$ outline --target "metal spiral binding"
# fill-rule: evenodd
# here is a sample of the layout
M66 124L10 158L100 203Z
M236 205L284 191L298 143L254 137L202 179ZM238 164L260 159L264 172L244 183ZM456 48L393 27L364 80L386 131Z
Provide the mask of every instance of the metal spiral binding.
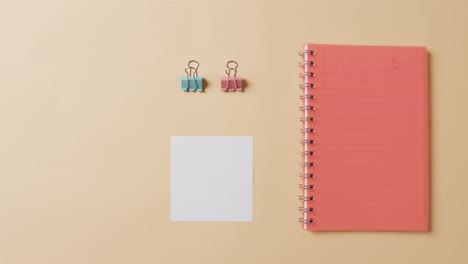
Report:
M299 98L302 99L315 99L315 96L313 95L303 94L305 95L300 95Z
M315 166L315 162L299 162L299 166L304 167L313 167Z
M306 88L305 87L313 89L315 88L315 84L311 83L313 84L310 84L306 82L304 83L299 84L299 88L302 89Z
M312 207L308 208L300 207L302 206L298 207L298 211L303 212L313 212L314 208Z
M300 110L304 111L307 110L315 111L316 110L315 106L300 106Z
M313 185L308 185L300 184L299 183L298 188L303 189L314 189L314 185L312 184Z
M301 173L299 173L298 176L300 178L314 178L314 173L307 174Z
M303 73L299 73L299 77L304 78L305 76L314 77L315 77L315 73L313 72L305 72Z
M301 127L300 132L305 133L315 133L315 129L313 128L302 128Z
M314 196L306 196L300 195L302 196L298 196L298 199L301 201L312 201L314 200Z
M300 140L299 143L302 144L312 144L310 145L315 144L315 140Z
M310 223L311 224L315 223L314 222L314 219L313 218L307 219L302 218L298 218L298 222L301 223L303 223L305 225Z
M299 51L299 56L304 57L305 54L308 53L312 56L315 55L315 51L313 50L309 51L306 49Z
M304 118L306 117L300 117L300 121L305 122L305 121L314 122L315 120L315 118L313 117Z
M304 59L297 64L304 70L298 76L303 79L303 83L299 84L299 88L303 90L303 93L298 97L304 102L299 109L305 113L300 119L303 125L300 131L303 135L303 140L299 140L303 146L303 150L298 153L304 158L299 164L303 168L303 172L298 174L302 181L302 183L298 184L298 188L302 190L302 194L297 198L301 201L302 205L298 207L298 211L302 213L303 217L298 218L299 223L303 223L304 229L307 229L307 225L314 223L314 219L310 214L314 212L314 207L310 206L309 202L314 201L314 196L309 194L308 192L315 189L313 182L315 175L311 170L315 167L315 162L309 162L308 157L315 155L315 151L311 149L316 140L309 138L316 132L315 127L311 127L315 121L315 117L308 116L311 112L316 111L315 105L309 105L309 101L315 99L315 95L310 93L316 88L316 86L311 79L317 76L314 71L310 71L310 67L316 67L316 62L309 58L315 55L315 50L307 50L307 46L298 54Z

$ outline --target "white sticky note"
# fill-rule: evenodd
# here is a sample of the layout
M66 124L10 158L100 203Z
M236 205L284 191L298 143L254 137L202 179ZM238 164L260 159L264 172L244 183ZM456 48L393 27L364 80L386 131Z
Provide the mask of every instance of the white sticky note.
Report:
M171 168L171 221L252 221L253 216L253 136L172 136Z

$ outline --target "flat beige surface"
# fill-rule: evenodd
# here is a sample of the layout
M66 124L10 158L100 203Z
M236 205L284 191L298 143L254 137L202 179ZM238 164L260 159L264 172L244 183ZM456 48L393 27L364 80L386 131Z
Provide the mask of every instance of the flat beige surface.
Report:
M64 0L6 1L0 3L0 264L33 264L214 263L446 263L457 264L468 263L467 167L468 33L468 1L296 1L210 1L109 1ZM322 43L403 45L425 45L431 53L432 125L432 233L337 232L333 233L305 233L296 222L299 133L297 50L307 41ZM254 135L254 221L250 223L173 223L169 221L170 135ZM246 93L224 94L218 90L219 79L229 58L239 61L239 73L249 81ZM200 60L200 74L210 82L205 94L180 92L180 80L188 59Z

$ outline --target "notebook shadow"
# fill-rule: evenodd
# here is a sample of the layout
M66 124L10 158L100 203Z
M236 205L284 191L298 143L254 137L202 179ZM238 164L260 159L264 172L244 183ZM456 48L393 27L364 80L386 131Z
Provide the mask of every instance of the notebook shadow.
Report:
M434 226L434 222L433 193L433 177L434 165L435 161L433 155L434 146L433 141L433 128L434 130L433 114L434 110L432 106L433 105L432 100L433 100L432 91L432 84L433 80L432 69L432 55L428 50L428 142L428 153L429 157L428 158L429 162L428 181L428 190L429 194L428 201L429 228L429 232L433 231Z

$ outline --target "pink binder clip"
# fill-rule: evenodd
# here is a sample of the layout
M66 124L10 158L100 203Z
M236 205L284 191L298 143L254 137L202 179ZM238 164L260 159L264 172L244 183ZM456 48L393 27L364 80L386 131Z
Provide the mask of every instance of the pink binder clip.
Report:
M241 77L237 77L237 71L238 63L235 61L231 60L227 62L226 67L227 65L227 70L225 71L227 75L226 77L222 77L221 82L221 90L224 91L242 91L244 90L243 81Z

